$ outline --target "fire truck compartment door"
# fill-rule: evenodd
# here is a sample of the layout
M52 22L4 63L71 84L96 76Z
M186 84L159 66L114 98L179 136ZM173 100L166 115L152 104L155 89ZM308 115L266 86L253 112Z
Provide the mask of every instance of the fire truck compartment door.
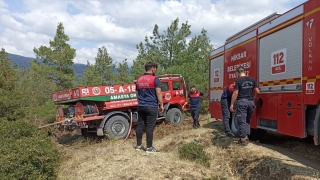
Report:
M259 83L260 89L262 93L266 92L270 92L301 91L302 61L302 25L302 21L298 22L273 33L264 37L259 40Z
M278 111L279 118L278 125L278 132L282 134L288 135L300 138L304 138L304 126L305 124L303 120L302 122L303 116L303 109L295 109L279 108Z
M210 101L213 102L220 102L222 91L223 93L223 84L224 78L223 80L224 72L224 56L222 55L211 60L210 63Z

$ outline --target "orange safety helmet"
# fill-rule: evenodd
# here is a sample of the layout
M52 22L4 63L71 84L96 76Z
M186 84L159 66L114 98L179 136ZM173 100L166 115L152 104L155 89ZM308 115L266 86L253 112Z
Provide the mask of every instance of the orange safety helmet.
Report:
M234 89L234 84L230 84L229 87L229 92L232 93Z

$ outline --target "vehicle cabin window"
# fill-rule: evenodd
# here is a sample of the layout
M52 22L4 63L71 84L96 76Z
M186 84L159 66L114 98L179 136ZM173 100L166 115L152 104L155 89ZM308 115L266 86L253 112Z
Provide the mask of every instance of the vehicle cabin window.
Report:
M177 82L172 82L173 90L181 90L182 88L181 82L179 81L175 81Z
M164 92L169 91L169 89L168 82L161 82L161 91Z

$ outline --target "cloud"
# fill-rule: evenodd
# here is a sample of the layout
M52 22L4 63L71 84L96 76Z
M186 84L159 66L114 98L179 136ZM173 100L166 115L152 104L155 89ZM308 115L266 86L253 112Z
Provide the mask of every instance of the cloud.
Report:
M212 44L216 47L221 46L227 38L239 31L267 16L275 12L282 13L305 1L303 0L260 0L258 1L246 0L183 0L179 1L173 0L168 1L164 0L120 0L110 0L106 1L102 0L89 0L85 1L71 0L58 0L54 1L38 0L25 0L18 6L17 0L0 0L0 46L5 47L8 52L28 56L34 57L33 48L43 45L49 46L49 40L53 38L56 32L57 23L62 22L65 28L65 32L70 38L70 44L77 49L76 63L82 63L86 64L87 60L93 62L99 47L106 46L111 57L118 63L127 57L129 64L136 58L137 52L135 45L144 40L145 35L151 35L154 25L158 24L162 33L175 18L179 17L180 23L188 21L191 26L192 36L200 33L202 28L206 29Z
M104 45L107 49L109 54L112 54L113 57L117 57L117 62L122 62L122 60L127 59L135 59L138 54L137 51L132 50L128 50L128 49L118 45L114 45L113 43L107 43L103 44L99 44L95 47L91 48L81 48L77 50L77 56L81 57L78 59L76 59L75 63L81 63L89 61L90 63L94 63L94 58L97 56L98 48L100 48ZM131 65L133 63L131 62L127 62Z
M8 12L7 7L8 7L6 3L2 0L0 0L0 14L4 14Z
M33 48L35 47L39 47L42 45L47 44L49 43L49 39L50 37L46 35L33 32L22 32L14 30L7 28L1 33L0 40L1 43L0 46L5 48L7 52L17 54L19 54L31 57L35 57L33 53Z

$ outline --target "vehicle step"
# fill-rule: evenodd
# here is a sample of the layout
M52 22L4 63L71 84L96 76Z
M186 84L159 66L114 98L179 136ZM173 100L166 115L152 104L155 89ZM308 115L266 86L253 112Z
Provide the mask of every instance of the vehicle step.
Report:
M270 128L261 126L257 126L257 128L266 130L270 131L277 132L277 129Z

